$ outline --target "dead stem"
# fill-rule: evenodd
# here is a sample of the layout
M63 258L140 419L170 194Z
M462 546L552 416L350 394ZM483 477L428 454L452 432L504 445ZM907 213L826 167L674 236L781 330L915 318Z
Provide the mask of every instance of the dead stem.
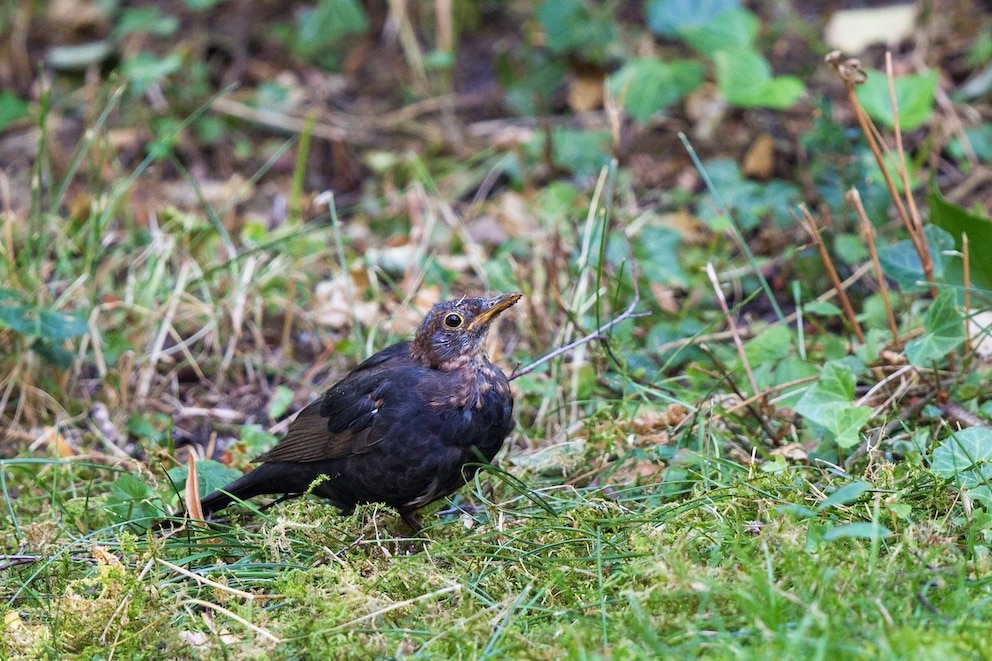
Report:
M859 193L855 187L846 193L846 200L854 209L859 219L862 233L868 247L883 303L892 335L894 348L900 351L902 344L899 336L898 325L891 304L885 278L877 252L874 229L865 212Z
M800 215L796 217L797 221L810 237L818 251L824 264L834 289L837 293L846 318L861 344L866 342L864 334L858 321L853 307L841 282L831 257L824 244L818 228L816 222L805 205L800 205Z
M902 221L908 233L920 260L931 291L931 296L936 297L936 290L933 277L933 266L925 239L921 232L916 231L916 225L907 210L890 174L883 155L883 149L887 155L889 151L879 132L858 99L854 87L863 83L868 78L857 58L844 58L839 51L833 51L826 56L825 61L834 68L846 88L850 102L861 130L867 141ZM900 162L903 181L907 182L906 169L900 153ZM898 127L898 109L893 103L893 115L895 119L895 126ZM897 128L897 141L901 146L901 137ZM907 185L906 190L907 199L912 197ZM890 86L893 84L890 73Z
M765 406L763 396L760 392L744 349L740 333L733 316L730 311L718 280L716 272L711 262L708 262L705 268L707 275L710 280L715 292L720 306L727 320L736 347L752 389L752 394L759 397L761 407Z

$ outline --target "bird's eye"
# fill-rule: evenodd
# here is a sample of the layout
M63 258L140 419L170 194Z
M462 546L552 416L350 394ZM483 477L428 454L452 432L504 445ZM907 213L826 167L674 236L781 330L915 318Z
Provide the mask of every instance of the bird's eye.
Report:
M463 322L463 316L457 313L449 313L444 319L444 323L446 327L453 329L457 328L461 326Z

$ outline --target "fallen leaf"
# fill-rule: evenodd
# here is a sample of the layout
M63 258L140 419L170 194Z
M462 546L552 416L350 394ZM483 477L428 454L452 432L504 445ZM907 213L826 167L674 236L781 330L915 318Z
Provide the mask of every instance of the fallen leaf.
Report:
M763 180L770 179L773 173L775 157L774 142L773 138L767 134L760 134L752 143L745 154L742 165L742 172L746 177Z
M604 91L604 78L601 74L592 76L578 76L571 81L568 90L568 104L573 111L580 112L588 112L599 108L603 105Z

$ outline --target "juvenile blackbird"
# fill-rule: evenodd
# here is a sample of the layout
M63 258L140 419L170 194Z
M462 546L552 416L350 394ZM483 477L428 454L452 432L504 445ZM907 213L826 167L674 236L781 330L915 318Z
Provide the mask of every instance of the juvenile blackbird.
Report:
M418 509L459 489L479 470L466 464L493 460L512 428L512 398L507 377L491 362L482 345L492 321L521 298L520 292L491 297L463 298L436 304L419 326L413 340L397 343L371 356L311 404L302 409L282 440L255 461L262 464L237 480L201 499L204 516L224 508L234 501L262 494L283 494L282 499L303 495L320 476L327 476L311 490L345 512L362 503L383 503L394 508L414 531L422 529L415 515Z

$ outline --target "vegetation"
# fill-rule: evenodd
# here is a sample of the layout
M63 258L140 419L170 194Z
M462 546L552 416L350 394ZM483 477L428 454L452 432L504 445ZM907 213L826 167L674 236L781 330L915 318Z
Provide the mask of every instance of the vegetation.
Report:
M992 654L992 450L990 205L992 16L974 10L919 13L919 32L892 55L870 47L858 61L835 53L820 39L821 3L779 3L754 11L733 0L686 4L678 0L407 3L233 3L222 0L72 5L51 0L0 8L0 30L11 49L0 65L0 394L0 601L2 658L985 658ZM518 426L501 457L455 497L423 515L424 534L414 538L389 509L367 505L346 516L307 497L263 510L249 504L208 525L182 519L188 481L205 493L239 475L280 436L292 414L368 354L408 334L438 299L480 290L525 292L491 337L491 354L512 378Z

